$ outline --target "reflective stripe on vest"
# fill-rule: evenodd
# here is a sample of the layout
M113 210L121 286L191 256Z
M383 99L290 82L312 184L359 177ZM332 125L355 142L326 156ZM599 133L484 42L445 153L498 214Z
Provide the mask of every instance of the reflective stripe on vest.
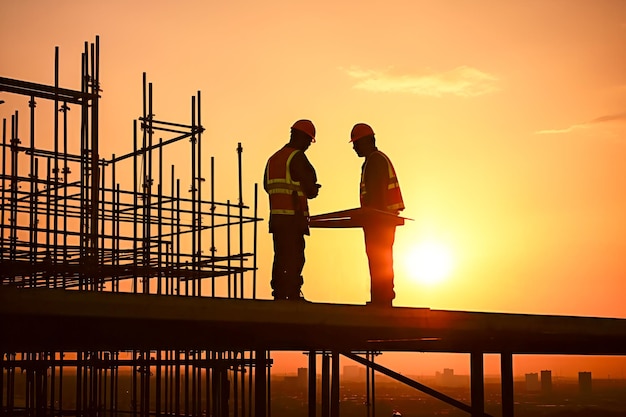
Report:
M379 151L375 151L375 153L382 155L387 163L388 169L387 191L385 201L386 199L386 204L385 208L389 211L400 211L405 208L399 184L394 167L388 157L383 153ZM362 172L360 186L360 200L362 206L367 192L365 187L364 176L369 158L369 156L365 162Z
M307 198L301 187L300 182L292 179L290 171L290 164L292 159L299 150L292 148L285 147L274 154L267 163L265 179L266 178L265 188L269 195L270 199L270 214L276 214L295 215L297 210L305 216L309 216ZM295 200L300 205L296 208ZM297 199L294 198L294 192L297 196Z

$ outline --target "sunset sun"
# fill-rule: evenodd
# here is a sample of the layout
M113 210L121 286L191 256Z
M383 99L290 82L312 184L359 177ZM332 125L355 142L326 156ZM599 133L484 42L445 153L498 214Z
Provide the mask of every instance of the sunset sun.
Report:
M448 247L440 243L432 241L429 241L420 243L413 247L406 253L404 261L406 270L411 277L417 281L424 284L431 285L439 283L446 279L451 273L454 265L454 261L451 252Z

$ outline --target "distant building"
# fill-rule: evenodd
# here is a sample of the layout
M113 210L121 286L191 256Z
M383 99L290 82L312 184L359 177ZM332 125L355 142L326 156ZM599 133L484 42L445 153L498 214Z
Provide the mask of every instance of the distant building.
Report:
M438 385L446 387L464 387L469 386L469 376L465 375L455 375L454 370L449 368L445 368L442 373L436 372L435 378Z
M299 384L298 377L298 376L289 375L285 375L283 378L283 380L287 385L292 386L297 386L298 382Z
M552 392L552 378L551 371L549 370L542 370L541 373L541 389L542 393L547 394Z
M592 373L590 372L579 372L578 375L579 388L580 392L584 394L588 394L592 392Z
M343 379L347 381L361 381L365 379L366 369L362 366L349 365L343 367Z
M526 374L525 375L525 380L526 390L530 392L536 391L540 391L541 387L539 380L539 376L538 373L528 373Z
M297 382L299 386L307 386L308 382L308 368L298 368L297 371Z

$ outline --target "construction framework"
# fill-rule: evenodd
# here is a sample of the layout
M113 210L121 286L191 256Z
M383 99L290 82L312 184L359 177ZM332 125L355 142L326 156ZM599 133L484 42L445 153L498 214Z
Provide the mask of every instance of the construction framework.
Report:
M153 86L143 74L143 115L134 121L132 152L106 159L100 155L99 114L100 85L99 38L93 43L85 42L79 91L59 87L59 48L55 50L55 83L51 86L0 77L0 91L28 98L28 133L22 136L19 110L12 114L9 125L3 118L0 224L0 283L4 286L200 297L256 298L257 194L255 184L252 207L245 205L242 184L242 145L238 143L238 202L218 202L215 197L214 157L210 161L209 192L205 186L200 91L191 100L189 124L156 120L153 109ZM199 415L207 410L214 416L228 415L228 396L232 394L231 406L245 415L252 382L250 369L258 362L253 351L170 350L9 352L0 347L2 377L0 381L0 415L117 415L124 412L134 415L163 414ZM37 104L52 103L53 129L49 125L39 132ZM171 157L188 154L182 165L187 172L176 171L178 161L166 166ZM262 357L263 366L271 366L271 359ZM122 392L130 392L129 399L121 399ZM154 373L156 387L149 384Z
M339 361L341 356L367 367L365 416L376 417L375 373L380 373L425 393L475 417L487 417L484 395L484 354L500 354L503 417L514 417L513 356L531 354L626 356L626 319L445 311L422 308L373 308L363 305L308 303L257 299L256 286L257 196L255 184L252 206L244 204L241 142L237 147L237 202L218 202L215 197L214 158L210 160L209 192L203 175L201 105L200 91L191 99L189 123L176 123L155 119L152 85L143 74L143 115L133 122L132 152L106 159L100 155L99 118L99 40L84 45L79 91L59 87L59 53L55 49L55 83L51 86L0 77L0 92L28 99L28 133L23 137L18 110L3 120L0 222L0 416L156 416L271 417L271 351L300 351L308 354L308 417L340 417ZM444 352L470 354L470 404L459 401L376 363L380 352ZM34 134L40 131L39 118L44 119L44 135ZM40 114L47 103L52 112ZM322 372L318 392L317 368ZM188 155L184 162L175 158Z

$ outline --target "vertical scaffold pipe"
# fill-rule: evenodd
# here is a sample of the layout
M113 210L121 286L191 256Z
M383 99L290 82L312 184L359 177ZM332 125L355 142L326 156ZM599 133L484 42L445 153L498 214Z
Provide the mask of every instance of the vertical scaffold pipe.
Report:
M157 217L159 220L157 224L157 234L158 238L157 243L157 266L156 264L157 272L156 274L157 278L157 294L161 295L163 291L163 287L162 283L163 277L163 265L164 261L163 256L162 227L163 211L162 207L163 203L162 192L162 185L160 182L157 187L157 198L158 202Z
M15 113L12 117L11 128L11 138L10 142L11 146L11 169L10 186L11 190L10 201L10 216L9 221L10 225L9 250L9 256L11 261L17 261L17 227L18 205L18 173L19 147L20 141L18 135L18 113L16 110ZM10 277L11 282L15 281L15 277Z
M193 98L192 99L192 128L197 139L197 186L198 190L197 199L197 203L198 207L197 212L197 241L198 263L202 266L202 255L203 251L202 244L202 194L202 182L205 180L202 177L202 139L201 110L201 95L200 91L197 91L197 113ZM197 285L197 290L198 296L202 296L202 278L198 278Z
M53 286L57 288L57 281L58 277L56 265L58 261L58 246L59 224L59 180L60 176L59 163L59 111L60 113L58 96L59 80L59 47L55 46L54 78L54 107L53 111L54 115L54 130L53 134L54 140L54 148L53 157L54 165L52 170L54 179L50 184L54 184L53 224L53 243L51 253L51 261L53 265L54 274L53 281Z
M148 99L148 120L143 122L147 124L147 140L148 140L146 152L144 158L146 168L144 171L145 178L144 182L144 210L145 214L144 231L144 238L145 256L144 264L146 267L146 271L143 275L144 283L144 293L151 293L152 264L151 260L152 250L152 187L153 181L152 174L153 160L152 162L153 146L153 85L149 82Z
M174 165L171 165L170 193L171 197L170 219L169 226L169 235L172 236L169 248L168 267L169 271L174 271L174 266L176 265L176 261L174 258L177 250L175 246L175 241L173 237L175 232L174 223L175 225L175 182ZM169 295L174 295L178 294L180 279L180 275L172 276L171 272L167 272L168 277L167 280L170 286L168 292Z
M272 381L271 372L271 352L267 350L266 358L266 362L267 376L266 381L267 385L266 394L267 405L266 407L267 413L267 417L271 417L272 404L271 399L271 379Z
M67 115L69 108L66 102L64 102L61 108L63 115L63 210L62 208L63 216L63 250L62 259L67 263L68 255L68 186L69 188L68 182L70 170L68 164L68 119ZM65 287L66 283L62 280L61 286Z
M470 389L472 417L483 417L485 412L484 389L484 358L482 352L472 352L470 355L470 368L471 376L470 374L471 384Z
M376 403L375 392L375 369L368 366L366 370L367 397L367 417L375 417L375 408ZM367 352L366 357L370 363L374 363L375 359L375 352Z
M233 393L232 397L233 401L233 417L239 417L240 404L240 400L239 395L240 395L239 388L239 363L238 365L239 351L229 352L229 358L232 365L233 370L232 374L233 382L232 380Z
M133 125L133 199L133 208L132 212L133 219L132 224L133 230L132 249L133 247L132 266L133 275L132 288L133 293L138 293L138 276L137 272L138 270L137 265L139 257L138 254L138 247L137 243L138 239L138 224L137 220L138 200L138 162L137 158L138 150L137 120L133 120Z
M253 412L255 411L254 404L254 399L253 395L255 394L255 388L254 381L255 375L253 371L254 369L254 362L255 360L254 351L248 351L250 359L247 366L248 380L248 417L253 417Z
M256 299L257 273L257 238L258 230L257 223L256 219L258 218L258 185L259 184L255 183L254 188L254 214L253 229L253 252L252 256L253 262L253 268L252 275L253 273L252 284L252 298Z
M49 386L50 398L49 407L50 415L54 415L55 409L55 393L57 389L56 386L57 371L56 360L56 352L47 352L46 354L49 358L48 367L49 365L49 373L50 377L49 378L50 382ZM1 387L0 388L0 392L2 392ZM0 407L2 406L0 403Z
M141 179L142 219L142 238L141 242L142 250L141 265L143 270L141 274L142 284L142 293L146 294L150 292L150 255L151 233L151 150L153 129L152 128L152 83L146 83L146 76L144 72L143 96L142 144L141 155L142 156Z
M173 401L175 415L179 415L181 410L181 401L180 397L181 391L181 376L180 351L176 350L178 351L173 351L174 359L174 383L172 388L174 392L174 403Z
M35 110L36 104L34 96L31 96L29 101L30 113L30 159L29 182L29 243L31 247L30 254L30 270L29 279L26 284L32 287L36 286L36 277L37 273L35 268L37 262L36 258L38 250L36 216L35 206L38 194L37 189L38 174L37 171L37 161L35 150Z
M200 352L194 349L191 353L191 388L191 399L192 415L197 415L198 407L198 403L197 388L199 380L197 372L198 370L197 361L199 358Z
M4 238L5 234L5 220L6 214L5 212L8 206L7 201L6 194L5 179L7 175L6 170L7 165L6 162L6 153L7 145L6 141L7 137L6 132L6 119L3 119L2 130L2 180L1 184L2 196L0 207L0 235L3 237L0 240L0 261L4 261L5 253L9 253L7 249L5 252L5 242ZM3 406L0 403L0 408ZM3 360L1 356L0 361ZM0 352L0 355L4 354Z
M240 283L240 298L244 298L244 261L243 252L244 254L243 245L243 205L244 207L242 184L242 155L243 149L240 141L237 148L238 158L238 187L239 209L239 241L240 271L239 275Z
M119 277L118 273L120 264L119 259L120 248L119 235L119 222L120 218L119 195L120 197L119 188L116 179L116 171L115 154L113 154L111 160L112 160L111 173L111 205L112 209L111 216L111 231L112 235L111 240L111 263L114 271L111 277L111 292L119 292Z
M322 359L321 382L321 417L329 417L330 415L330 374L330 358L327 352L322 352Z
M180 183L180 179L176 179L176 199L175 197L176 204L176 224L175 228L176 250L175 249L176 257L176 265L178 265L178 269L180 270L181 258L181 239L180 210L181 198ZM177 295L181 295L181 282L180 272L179 272L177 280ZM186 291L184 295L188 295Z
M332 371L331 394L331 417L339 417L340 390L340 357L338 352L334 351L332 353Z
M255 351L255 398L255 404L254 408L255 412L255 417L267 417L267 406L266 399L269 395L269 391L266 383L269 379L269 373L266 374L267 366L267 351L260 349Z
M75 353L77 358L76 363L75 398L76 402L76 406L75 410L77 415L81 415L83 408L83 389L82 391L83 383L83 375L84 369L83 354L82 350Z
M502 417L514 417L514 394L513 371L513 356L511 352L501 352L501 382L502 404Z
M189 378L190 374L189 369L190 355L188 350L184 350L184 368L183 366L184 371L184 390L183 394L184 398L184 409L186 414L189 414L190 410L189 398L190 382Z
M103 160L101 171L101 181L100 188L101 192L100 217L100 240L99 249L100 255L98 264L102 265L108 262L111 262L110 257L106 256L106 246L105 242L107 238L106 233L106 228L107 222L111 220L107 214L107 204L112 204L106 200L106 165ZM100 271L98 274L98 290L104 290L105 282L105 277ZM113 247L111 242L109 247Z
M157 294L161 295L163 291L162 285L164 264L163 241L163 178L162 171L163 173L162 138L159 138L158 157L158 171L157 202L158 200L157 209L157 217L158 221L157 226L157 266Z
M241 416L246 417L246 411L247 407L246 396L247 395L246 390L246 351L241 351L242 360L240 365L241 375ZM252 377L251 374L248 374L248 381ZM252 359L252 355L250 352L250 359Z
M192 132L190 140L191 146L191 228L191 245L192 267L193 275L194 279L191 283L192 287L192 295L196 296L196 284L195 279L199 276L198 272L199 262L199 255L197 247L197 217L199 214L197 211L197 177L198 179L196 168L197 159L196 152L196 143L197 139L192 127ZM195 101L195 97L192 97L192 125L193 124ZM188 284L185 285L188 289Z
M80 228L79 232L80 242L80 261L81 271L79 274L79 289L83 290L87 289L86 277L84 273L85 265L87 261L89 244L88 241L88 229L86 224L88 217L88 211L89 169L88 162L89 154L88 131L89 127L88 120L88 103L84 98L81 104L81 121L80 172ZM88 77L87 52L88 44L85 42L81 63L82 63L81 72L81 93L88 93Z
M316 417L316 380L317 356L315 350L309 351L308 366L308 417Z
M215 278L214 274L215 270L215 256L216 252L215 243L215 229L214 225L215 219L215 212L216 208L215 201L215 187L214 170L215 166L214 161L214 157L211 157L210 162L210 175L211 197L210 219L211 227L211 247L210 251L211 255L211 270L212 274L211 283L211 296L214 297L216 289L215 284Z
M91 44L91 114L91 188L90 201L89 224L89 243L90 251L88 259L90 263L89 268L91 274L99 275L98 244L98 231L99 189L100 182L99 177L99 127L98 123L99 99L99 37L96 36L95 44ZM97 277L92 276L92 290L97 290Z
M58 406L59 414L57 415L63 416L63 385L64 377L63 379L64 371L64 360L65 352L58 352L59 358L59 378L58 401Z
M231 207L230 200L227 200L227 260L228 282L228 298L236 298L237 289L236 276L237 275L233 275L231 268L231 227L232 229L231 220ZM232 280L232 285L230 284Z

